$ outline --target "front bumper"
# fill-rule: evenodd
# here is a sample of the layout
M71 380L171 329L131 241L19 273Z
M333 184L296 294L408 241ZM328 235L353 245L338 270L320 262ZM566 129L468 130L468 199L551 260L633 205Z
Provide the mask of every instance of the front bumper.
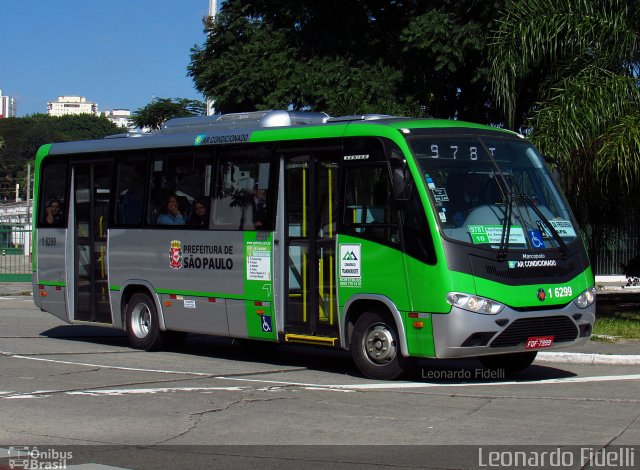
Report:
M554 344L549 349L556 349L585 343L591 335L595 321L595 303L588 308L580 309L571 301L568 305L551 310L521 312L505 307L498 315L487 315L475 313L455 307L447 314L433 314L432 318L435 352L437 358L455 358L529 351L526 347L526 338L536 336L554 336Z

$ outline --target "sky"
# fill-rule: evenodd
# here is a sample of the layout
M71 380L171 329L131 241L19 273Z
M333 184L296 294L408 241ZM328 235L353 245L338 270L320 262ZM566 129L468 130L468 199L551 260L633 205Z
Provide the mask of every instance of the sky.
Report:
M151 102L153 98L183 98L204 100L187 74L191 48L196 45L203 45L205 40L202 19L208 14L209 0L0 0L0 91L16 100L16 116L22 117L32 113L47 113L47 102L56 100L58 96L73 95L86 97L88 101L97 103L99 111L128 108L133 112Z

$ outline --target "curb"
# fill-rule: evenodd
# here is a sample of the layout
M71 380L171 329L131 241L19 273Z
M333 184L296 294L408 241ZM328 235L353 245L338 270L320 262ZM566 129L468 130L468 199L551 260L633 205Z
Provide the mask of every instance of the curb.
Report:
M607 354L585 353L548 352L540 352L536 358L535 362L565 363L576 364L599 365L640 365L640 355L619 355Z

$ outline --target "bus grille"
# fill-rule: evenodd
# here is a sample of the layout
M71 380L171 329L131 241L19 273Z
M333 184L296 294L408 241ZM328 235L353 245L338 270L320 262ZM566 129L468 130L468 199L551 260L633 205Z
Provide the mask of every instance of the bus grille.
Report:
M534 336L554 336L554 343L562 342L573 341L578 337L578 330L576 326L568 317L562 316L552 316L554 317L531 318L519 319L515 321L504 330L490 345L490 347L510 347L525 343L528 338Z

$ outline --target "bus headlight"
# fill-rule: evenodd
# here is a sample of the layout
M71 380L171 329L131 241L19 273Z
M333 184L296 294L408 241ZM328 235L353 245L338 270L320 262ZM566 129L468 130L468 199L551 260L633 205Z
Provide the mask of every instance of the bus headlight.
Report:
M596 298L596 289L597 288L593 287L588 289L579 295L574 301L574 302L579 308L583 309L588 307L594 303Z
M453 306L476 313L496 315L504 308L504 305L495 301L481 297L462 293L450 292L446 296L447 302Z

